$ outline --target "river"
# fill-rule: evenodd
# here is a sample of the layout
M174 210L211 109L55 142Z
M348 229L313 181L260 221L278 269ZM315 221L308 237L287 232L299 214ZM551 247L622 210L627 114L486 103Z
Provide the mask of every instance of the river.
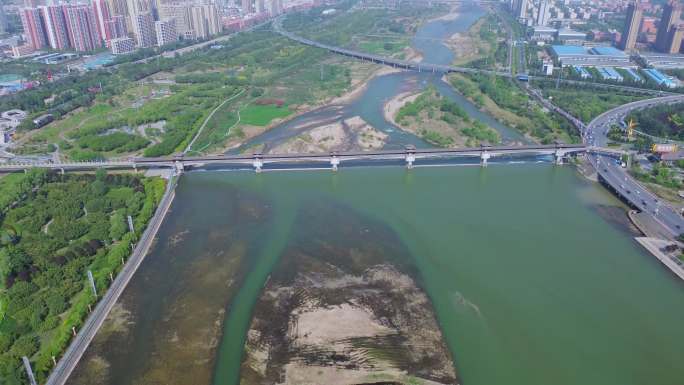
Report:
M572 167L530 164L491 165L488 169L467 166L420 168L408 171L398 167L342 169L337 175L326 171L254 173L234 171L189 172L181 179L173 205L153 248L69 381L74 384L237 384L244 342L254 304L294 231L335 234L336 217L326 218L325 232L301 218L311 201L341 207L362 221L382 224L403 243L415 267L415 278L428 295L464 385L596 384L601 385L671 385L680 382L684 374L680 361L684 354L684 286L633 241L622 206L599 186L581 179ZM382 116L382 103L398 92L432 83L439 87L449 87L434 75L401 73L374 78L363 95L344 109L346 116L358 115L392 136L388 146L427 145L387 123ZM468 28L483 12L472 6L461 11L458 20L427 23L417 35L441 38ZM506 140L520 140L519 134L499 124L454 93L443 92L457 100L473 116L497 128ZM421 38L412 42L431 62L451 62L449 53ZM296 120L282 125L249 143L273 143L290 136ZM311 120L326 109L297 118Z
M386 102L401 92L423 89L429 85L434 85L441 94L457 103L473 118L493 128L499 132L504 143L530 143L529 139L515 130L501 123L481 110L442 80L441 75L429 73L400 72L376 77L368 82L366 90L350 104L339 106L329 106L306 113L277 126L263 134L249 140L241 146L230 151L233 155L262 144L273 147L297 135L307 128L307 123L334 118L338 120L359 116L375 128L389 135L385 148L390 149L402 148L409 143L419 148L432 147L421 139L400 129L384 118L383 109ZM451 64L455 54L440 42L456 33L467 31L485 12L478 6L471 4L459 6L458 17L452 20L438 20L430 22L419 28L411 43L412 47L423 55L423 62L437 64Z

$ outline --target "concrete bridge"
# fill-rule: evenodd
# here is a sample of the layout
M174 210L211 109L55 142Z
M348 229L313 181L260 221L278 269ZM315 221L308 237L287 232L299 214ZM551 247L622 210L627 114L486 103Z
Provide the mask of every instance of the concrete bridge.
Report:
M589 151L599 151L594 148L588 148L583 145L559 144L550 145L510 146L485 146L465 148L417 149L411 146L396 150L381 150L361 152L345 152L290 154L263 154L187 156L182 155L151 158L135 158L120 160L89 162L73 162L55 163L51 162L15 163L0 164L0 172L19 172L34 168L45 168L61 172L94 170L99 168L112 169L141 169L172 168L179 172L192 168L216 165L237 168L252 168L259 173L267 165L276 165L280 168L296 168L303 164L328 167L336 171L344 162L359 161L401 161L410 169L417 163L457 158L472 158L479 159L482 166L487 166L489 160L496 157L522 155L549 155L554 157L556 163L561 164L568 155Z

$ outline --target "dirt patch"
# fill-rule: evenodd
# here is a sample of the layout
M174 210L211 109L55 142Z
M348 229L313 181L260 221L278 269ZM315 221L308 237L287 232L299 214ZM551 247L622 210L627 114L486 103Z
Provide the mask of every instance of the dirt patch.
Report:
M314 125L310 128L303 131L294 137L280 144L268 149L268 153L288 154L295 153L315 153L337 151L362 151L376 149L383 147L387 138L387 134L377 130L357 116L343 120L328 121L319 125Z
M453 64L463 64L474 60L480 58L478 46L470 34L466 33L455 33L443 42L455 55L456 59Z

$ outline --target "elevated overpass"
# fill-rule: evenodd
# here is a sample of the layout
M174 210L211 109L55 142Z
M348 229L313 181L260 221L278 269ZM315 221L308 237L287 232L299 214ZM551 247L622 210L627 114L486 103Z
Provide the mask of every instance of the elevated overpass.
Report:
M555 144L553 145L506 146L486 146L463 148L416 149L409 146L404 149L355 152L310 153L296 154L263 154L186 156L182 155L150 158L134 158L118 160L90 162L38 162L4 163L0 164L0 172L19 172L34 168L44 168L61 172L94 170L102 168L107 169L137 169L172 168L180 172L188 168L211 166L221 166L245 168L253 168L258 172L267 165L277 165L283 168L295 168L304 163L336 169L345 162L358 161L404 161L407 167L412 167L415 162L419 164L423 161L439 162L440 160L458 158L472 158L479 159L482 165L486 166L489 159L503 156L550 155L560 164L568 155L584 152L590 150L584 145Z

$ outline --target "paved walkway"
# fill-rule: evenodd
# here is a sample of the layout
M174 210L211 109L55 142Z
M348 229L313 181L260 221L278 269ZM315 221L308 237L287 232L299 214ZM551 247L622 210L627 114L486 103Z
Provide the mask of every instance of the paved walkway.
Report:
M672 242L648 237L637 237L636 240L657 258L674 273L680 278L684 280L684 263L676 256L669 255L660 249L672 244Z

